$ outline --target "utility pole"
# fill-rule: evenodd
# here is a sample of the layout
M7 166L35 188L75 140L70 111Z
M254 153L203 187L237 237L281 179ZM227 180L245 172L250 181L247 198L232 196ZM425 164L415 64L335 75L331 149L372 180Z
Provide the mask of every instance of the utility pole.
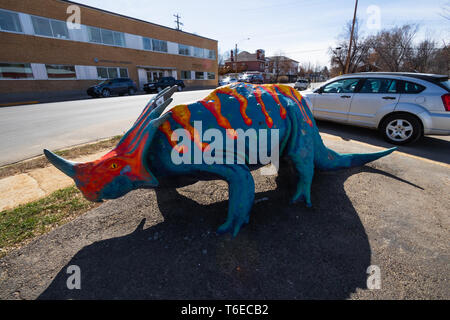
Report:
M250 40L250 38L244 38L246 39L242 39L238 41L235 45L235 56L236 68L236 72L237 74L238 66L237 62L238 60L238 43L245 40Z
M346 58L346 62L344 74L347 74L348 72L350 60L351 50L352 42L353 40L354 28L356 17L357 10L358 0L356 0L355 5L353 20L352 25L349 44L348 53Z
M178 14L174 15L176 14L172 15L177 18L176 19L174 22L178 25L177 26L176 30L181 30L180 28L180 24L182 27L184 24L180 22L179 18L180 19L181 18Z
M235 62L236 68L235 72L238 73L238 65L237 60L238 62L238 58L237 53L238 55L237 48L237 42L235 45Z

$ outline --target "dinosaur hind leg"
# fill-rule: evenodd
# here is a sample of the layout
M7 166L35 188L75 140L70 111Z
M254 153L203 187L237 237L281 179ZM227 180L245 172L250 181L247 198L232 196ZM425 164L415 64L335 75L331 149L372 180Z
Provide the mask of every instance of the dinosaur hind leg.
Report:
M298 179L296 191L292 198L291 203L295 203L301 201L305 202L307 207L311 207L311 186L314 174L314 170L313 155L309 154L305 156L299 155L291 156L294 165L298 175Z
M291 200L291 203L302 201L304 201L308 207L311 207L311 188L314 172L314 151L313 128L306 124L305 120L297 107L288 106L288 113L293 122L293 128L291 136L291 144L288 151L288 156L292 161L298 176L297 188L295 193Z

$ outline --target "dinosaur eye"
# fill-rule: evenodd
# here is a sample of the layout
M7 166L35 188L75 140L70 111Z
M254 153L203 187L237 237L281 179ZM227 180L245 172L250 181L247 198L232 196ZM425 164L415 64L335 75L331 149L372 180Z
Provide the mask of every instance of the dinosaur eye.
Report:
M116 163L112 163L110 166L111 169L115 169L119 167L118 166Z

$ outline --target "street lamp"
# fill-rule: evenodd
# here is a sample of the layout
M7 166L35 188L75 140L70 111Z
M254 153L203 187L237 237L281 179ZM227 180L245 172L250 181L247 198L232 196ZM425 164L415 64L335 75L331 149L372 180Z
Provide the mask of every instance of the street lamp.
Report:
M244 41L249 40L251 39L249 37L247 38L242 39L237 42L236 41L235 48L235 54L236 70L236 74L238 70L238 56L237 58L238 51L237 53L238 44Z

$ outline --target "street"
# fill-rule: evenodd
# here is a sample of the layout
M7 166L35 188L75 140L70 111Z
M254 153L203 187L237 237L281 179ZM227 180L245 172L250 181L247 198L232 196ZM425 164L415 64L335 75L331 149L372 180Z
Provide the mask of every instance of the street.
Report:
M89 142L121 134L129 129L153 95L143 95L89 99L82 100L7 107L0 108L0 134L2 138L0 142L0 166L12 163L42 154L43 148L53 150ZM174 94L172 105L195 101L206 96L211 90L200 90L196 91L180 92Z

